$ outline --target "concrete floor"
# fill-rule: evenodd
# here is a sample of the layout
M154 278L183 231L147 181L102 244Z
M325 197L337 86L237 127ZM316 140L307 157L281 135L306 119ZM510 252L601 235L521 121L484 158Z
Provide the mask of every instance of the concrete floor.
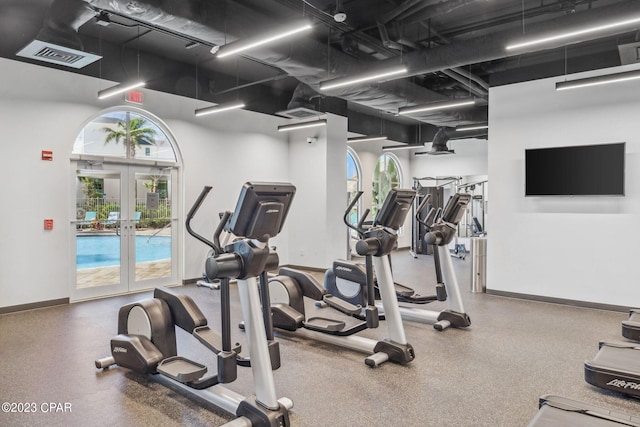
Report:
M438 332L428 325L405 323L406 336L415 349L416 359L406 367L389 363L375 369L365 367L363 354L289 336L279 336L283 366L274 373L278 395L291 398L296 403L290 418L293 426L332 426L367 427L372 426L526 426L537 411L538 399L543 394L556 394L635 415L640 415L640 401L591 387L583 378L583 361L596 354L599 340L622 340L619 323L628 316L624 313L514 299L470 292L470 261L453 259L472 326L468 329ZM118 307L151 294L143 293L0 316L0 402L15 402L14 409L35 408L35 413L0 413L0 426L190 426L219 425L233 418L221 412L209 410L145 377L117 368L101 372L94 367L94 359L107 356L109 339L116 333ZM393 256L395 280L416 288L423 294L433 294L433 262L431 256L422 255L413 260L405 251ZM196 300L212 325L218 325L219 292L189 285L178 289ZM209 365L215 372L213 355L187 333L180 333L178 347L182 355ZM250 371L241 368L238 380L229 387L242 394L252 393ZM232 286L234 322L241 318L236 292ZM379 329L366 331L365 336L383 337L385 328L384 322ZM244 342L243 332L233 330L234 340ZM443 309L444 303L431 303L429 309Z

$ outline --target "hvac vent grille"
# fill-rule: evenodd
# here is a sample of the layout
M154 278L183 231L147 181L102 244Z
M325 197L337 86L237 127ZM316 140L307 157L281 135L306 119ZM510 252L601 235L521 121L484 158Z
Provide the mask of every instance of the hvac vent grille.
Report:
M76 50L37 40L34 40L16 55L34 60L43 61L56 64L63 65L74 68L81 68L96 61L102 57L100 56L85 52Z
M45 47L33 55L35 57L47 58L47 59L68 64L72 64L84 58L84 55L78 55L61 50L49 47Z
M324 113L320 113L322 112L302 107L298 107L300 108L296 108L278 112L276 114L284 117L296 119L316 118Z

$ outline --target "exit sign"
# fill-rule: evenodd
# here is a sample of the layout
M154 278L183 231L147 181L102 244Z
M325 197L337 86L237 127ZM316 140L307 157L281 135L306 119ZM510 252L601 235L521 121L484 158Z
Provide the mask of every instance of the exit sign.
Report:
M143 104L143 94L141 91L131 90L126 93L125 97L125 101L128 102L138 104Z

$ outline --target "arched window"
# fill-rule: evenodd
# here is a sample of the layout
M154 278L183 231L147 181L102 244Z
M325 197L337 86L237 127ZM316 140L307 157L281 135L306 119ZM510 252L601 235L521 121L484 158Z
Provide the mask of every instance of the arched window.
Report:
M349 147L347 147L347 187L348 199L350 202L361 188L361 174L357 154ZM360 203L357 203L352 209L349 215L349 222L354 225L357 224L359 218L360 208L359 210Z
M84 154L140 160L148 160L177 161L176 154L168 136L154 120L137 111L118 109L106 112L87 123L77 136L73 149L73 154Z
M402 186L401 185L401 174L400 165L398 159L390 153L384 153L377 160L373 174L373 200L372 217L375 217L376 213L381 207L390 189Z

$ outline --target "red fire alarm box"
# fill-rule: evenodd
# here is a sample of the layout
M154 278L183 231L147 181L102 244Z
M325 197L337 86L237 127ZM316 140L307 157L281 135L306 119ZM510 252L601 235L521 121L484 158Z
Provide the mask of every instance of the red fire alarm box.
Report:
M51 151L46 150L42 150L41 156L42 160L51 161L53 160L53 152Z
M53 230L54 220L52 219L45 219L44 222L44 229L47 230Z

